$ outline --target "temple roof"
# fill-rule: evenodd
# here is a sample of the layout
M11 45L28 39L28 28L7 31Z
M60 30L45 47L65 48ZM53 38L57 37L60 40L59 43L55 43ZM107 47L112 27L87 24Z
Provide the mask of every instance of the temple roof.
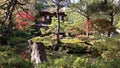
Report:
M52 8L48 8L41 10L39 11L41 12L46 12L53 13L57 11L57 8L56 8L50 7ZM59 12L64 12L63 9L60 9Z
M46 8L39 11L39 14L42 16L48 16L46 15L52 16L56 16L56 13L57 9L52 7L48 7L50 8ZM59 11L59 15L63 16L67 16L66 15L63 9L60 9Z

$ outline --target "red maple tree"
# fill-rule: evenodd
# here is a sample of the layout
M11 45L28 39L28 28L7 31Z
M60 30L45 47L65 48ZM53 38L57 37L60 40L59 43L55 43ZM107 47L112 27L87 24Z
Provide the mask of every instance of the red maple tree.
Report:
M23 26L24 27L25 27L29 25L29 22L27 21L33 21L34 19L34 15L30 12L20 11L22 12L19 12L15 15L16 19L16 26L18 29L19 30L24 30Z

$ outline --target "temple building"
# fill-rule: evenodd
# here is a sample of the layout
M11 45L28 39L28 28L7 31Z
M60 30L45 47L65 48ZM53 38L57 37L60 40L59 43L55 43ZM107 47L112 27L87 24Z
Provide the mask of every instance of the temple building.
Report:
M40 27L42 26L43 28L43 26L47 26L51 24L52 22L52 17L58 17L56 16L57 14L56 13L57 9L55 8L45 8L47 9L40 10L39 13L40 17L38 18L38 22L40 23L35 24ZM64 10L60 9L59 14L60 21L61 19L63 22L66 15L63 11Z

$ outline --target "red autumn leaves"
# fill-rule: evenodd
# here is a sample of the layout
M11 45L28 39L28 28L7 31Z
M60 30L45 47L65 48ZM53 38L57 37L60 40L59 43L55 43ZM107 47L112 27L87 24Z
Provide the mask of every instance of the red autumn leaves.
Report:
M111 25L111 21L110 21L106 19L96 19L94 20L87 20L85 25L85 29L84 30L88 32L98 31L99 32L104 32L110 30L110 29L114 29L113 25Z
M91 20L87 20L85 24L85 29L83 29L87 32L88 31L92 31L92 29L91 25L92 21Z
M27 12L23 11L22 12L18 12L15 17L16 17L16 26L18 29L19 30L24 30L23 26L24 27L25 27L29 25L29 21L33 21L34 19L34 17L32 13L31 12Z

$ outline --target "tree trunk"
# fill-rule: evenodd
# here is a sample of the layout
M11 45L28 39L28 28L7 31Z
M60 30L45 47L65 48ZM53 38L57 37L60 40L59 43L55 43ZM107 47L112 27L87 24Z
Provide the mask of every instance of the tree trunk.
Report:
M54 48L54 50L58 50L58 49L60 45L60 40L59 36L60 30L60 21L59 14L59 10L60 8L58 4L57 7L57 13L56 11L58 21L57 32L57 43Z
M86 37L89 37L89 31L87 30L86 32ZM89 16L86 17L87 19L88 22L90 19L90 17ZM88 30L89 28L88 24L87 23L87 28Z
M104 0L104 3L107 4L107 0Z
M15 7L18 4L18 1L16 0L13 1L13 0L10 0L7 6L6 18L5 21L3 22L3 26L6 20L8 20L7 30L6 31L7 31L7 33L5 33L6 36L9 37L12 36L12 29L14 24L13 22L13 19L12 19L13 13L15 9ZM0 28L3 29L3 27ZM4 33L3 34L4 34Z
M113 26L114 22L114 16L115 12L114 14L114 9L112 9L112 13L110 14L111 20L110 27L111 27ZM111 32L113 32L111 30L113 29L111 28L110 28L108 32L108 36L109 38L111 36Z

